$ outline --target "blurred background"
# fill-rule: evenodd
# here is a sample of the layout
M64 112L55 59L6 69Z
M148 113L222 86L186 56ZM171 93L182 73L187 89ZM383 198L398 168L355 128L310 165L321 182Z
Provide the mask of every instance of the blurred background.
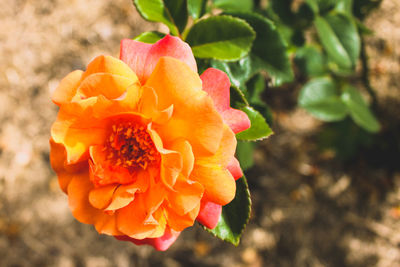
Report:
M377 116L383 126L380 133L367 136L368 142L364 142L363 136L346 126L346 121L336 124L323 124L298 107L296 101L299 90L297 84L267 91L265 98L273 111L275 135L260 143L254 154L254 166L246 171L252 196L253 210L249 224L238 247L220 241L204 231L197 225L184 231L176 243L166 252L158 252L149 247L140 247L98 234L92 226L79 223L73 218L69 210L66 196L59 189L57 179L49 164L49 129L56 116L57 108L50 100L50 93L64 76L76 69L85 69L88 62L98 54L118 56L120 39L132 38L144 31L157 30L160 26L146 22L140 17L129 0L108 1L104 0L14 0L2 2L0 13L0 266L121 266L301 266L400 266L400 14L400 2L396 0L384 0L379 8L374 10L366 20L366 24L375 33L366 37L366 47L369 57L371 85L376 89L378 103Z

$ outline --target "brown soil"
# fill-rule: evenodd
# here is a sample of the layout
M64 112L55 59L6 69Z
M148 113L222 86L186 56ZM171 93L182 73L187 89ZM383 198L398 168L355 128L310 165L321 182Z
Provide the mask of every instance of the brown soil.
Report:
M73 70L83 69L94 56L101 54L117 55L121 38L133 37L146 30L154 30L160 26L142 21L129 0L89 0L85 1L69 0L15 0L3 2L0 11L0 160L0 266L220 266L400 266L400 171L399 154L400 122L400 3L396 0L385 0L380 8L369 17L366 24L376 32L367 38L367 50L370 56L372 86L377 90L379 105L378 114L383 126L382 133L372 139L372 145L360 149L351 160L338 161L333 150L321 151L318 147L318 134L327 128L290 103L295 103L296 91L282 90L268 92L268 100L275 112L274 136L263 142L255 155L256 166L247 172L254 208L251 219L238 248L211 237L198 226L185 230L176 243L166 252L157 252L150 248L117 241L113 237L99 235L91 226L80 224L72 216L68 207L67 198L58 187L57 179L49 165L49 129L56 116L57 108L50 101L50 91L56 87L60 79Z

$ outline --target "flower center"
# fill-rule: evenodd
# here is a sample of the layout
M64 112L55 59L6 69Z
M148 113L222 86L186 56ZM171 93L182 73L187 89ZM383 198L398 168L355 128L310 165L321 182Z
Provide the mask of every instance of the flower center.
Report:
M159 163L160 159L160 155L155 146L149 134L146 130L145 126L137 123L127 122L113 124L111 133L106 143L105 148L107 151L107 160L111 161L115 165L127 168L129 170L133 170L138 168L145 169L149 166Z

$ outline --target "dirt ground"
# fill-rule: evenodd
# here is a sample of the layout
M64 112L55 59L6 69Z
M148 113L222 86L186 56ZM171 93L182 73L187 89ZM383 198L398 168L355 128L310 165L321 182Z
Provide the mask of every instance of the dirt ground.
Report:
M184 231L176 243L166 252L157 252L151 248L118 241L111 237L98 235L91 226L79 223L72 217L67 204L67 198L58 187L57 179L49 165L49 129L56 116L57 108L50 102L50 92L66 74L76 69L85 69L86 64L96 55L107 54L118 56L119 42L122 38L133 37L143 31L157 29L157 25L143 22L129 0L108 1L104 0L14 0L3 1L0 13L0 266L86 266L90 267L113 266L166 266L170 267L187 266L316 266L400 266L400 121L400 2L396 0L384 0L382 6L368 18L367 25L376 32L367 38L367 50L370 57L372 86L377 90L379 105L378 115L383 127L382 133L374 138L373 146L361 148L350 161L337 160L332 150L321 151L318 147L318 136L326 127L295 106L296 90L273 90L267 94L267 100L275 112L274 136L263 142L255 154L256 165L247 174L252 195L253 209L251 220L238 248L211 237L197 225Z

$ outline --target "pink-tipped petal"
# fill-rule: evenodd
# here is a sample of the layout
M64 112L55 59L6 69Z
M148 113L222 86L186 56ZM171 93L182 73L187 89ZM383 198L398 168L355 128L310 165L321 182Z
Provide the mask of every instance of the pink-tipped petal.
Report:
M221 113L230 107L230 82L228 76L224 72L217 69L211 68L207 68L200 77L202 81L203 85L203 90L207 92L209 96L213 99L214 104L219 113Z
M233 132L236 133L246 130L250 127L250 121L246 113L236 109L230 108L230 82L228 76L222 71L212 68L208 68L200 77L203 84L203 90L207 92L209 96L213 99L214 104L217 110L221 115L225 123L229 125Z
M232 130L235 134L250 128L250 121L247 115L247 114L240 110L229 108L222 112L222 116L223 120Z
M148 44L128 39L121 40L120 55L120 59L129 65L137 75L143 85L154 69L157 63L161 57L167 56L175 58L185 63L195 72L197 72L197 67L196 62L190 47L187 43L183 42L180 38L167 35L165 37L154 44Z
M168 228L167 228L163 236L158 238L153 238L137 239L131 238L128 236L113 236L117 239L123 241L128 241L133 243L137 245L149 245L153 246L156 250L160 251L164 251L168 249L176 240L180 233L181 232L176 232Z
M222 211L222 206L214 203L206 201L201 203L200 211L198 216L196 220L206 227L210 229L214 229L217 225Z
M235 180L237 180L243 176L243 172L242 171L238 160L234 157L229 163L227 167L226 167L230 173L231 173Z
M142 80L143 80L145 65L146 59L152 46L151 44L144 43L136 41L129 39L122 39L120 46L120 59L124 62L135 72L139 79L143 84Z

